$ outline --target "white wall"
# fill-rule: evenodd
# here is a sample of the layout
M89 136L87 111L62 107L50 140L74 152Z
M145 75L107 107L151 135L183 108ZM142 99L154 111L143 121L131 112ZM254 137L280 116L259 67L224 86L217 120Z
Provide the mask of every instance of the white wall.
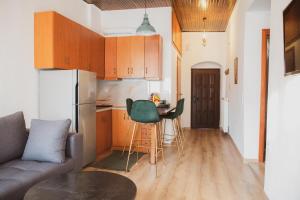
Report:
M258 160L259 138L260 110L261 82L261 66L262 30L270 27L269 23L270 19L270 12L266 11L258 11L251 10L246 13L245 41L244 43L245 47L244 56L244 69L243 73L244 81L244 106L244 132L244 152L243 156L247 159L254 159Z
M185 99L185 109L183 114L182 121L184 127L190 127L191 123L191 68L220 68L221 74L221 98L225 96L225 78L224 69L226 68L227 50L227 36L225 32L215 33L206 33L207 41L207 46L203 47L201 42L202 38L202 33L198 32L183 32L183 43L182 66L182 74L181 72L182 80L182 92ZM226 131L228 126L224 123L224 119L227 115L224 111L224 101L222 101L221 106L221 115L220 124L222 128ZM201 65L196 65L200 63Z
M300 100L300 95L299 91L300 85L300 75L298 75L284 77L284 53L283 30L283 11L287 5L292 1L290 0L272 0L271 11L271 35L270 58L269 83L268 115L267 138L267 152L265 170L265 190L270 200L281 200L283 199L296 200L300 199L300 192L299 188L300 182L300 158L299 154L300 150L300 135L299 118L300 108L299 104Z
M229 133L235 143L241 154L243 154L244 150L243 121L243 77L242 79L244 66L244 44L245 22L245 15L247 8L250 5L249 1L237 1L233 12L231 17L227 28L228 38L228 46L229 44L228 53L227 65L230 70L229 78L228 91L227 90L229 101ZM238 84L234 84L234 60L237 56L239 58L238 79Z
M100 15L100 10L96 12L92 5L87 4L81 0L12 0L0 0L0 23L3 28L0 32L0 45L1 43L0 53L0 117L20 110L24 111L26 121L28 126L31 119L38 117L38 75L37 70L34 69L34 21L33 14L37 11L41 11L54 10L85 26L97 25L97 23L92 23L90 19L97 19ZM95 30L99 30L99 27L91 27Z
M231 17L227 29L228 44L229 46L227 65L230 67L229 83L227 87L227 91L229 99L229 132L240 152L245 159L258 159L259 126L260 93L261 67L261 47L262 29L269 27L269 14L267 11L263 11L266 7L260 8L259 5L269 5L266 3L262 4L260 3L256 4L261 0L246 0L244 1L237 1L237 4ZM237 56L238 60L238 84L234 84L234 60Z

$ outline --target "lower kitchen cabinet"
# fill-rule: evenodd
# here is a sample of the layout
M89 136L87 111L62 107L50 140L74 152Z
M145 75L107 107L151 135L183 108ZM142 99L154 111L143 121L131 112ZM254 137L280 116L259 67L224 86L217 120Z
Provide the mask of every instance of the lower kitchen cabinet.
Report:
M112 111L110 110L106 110L108 111L97 112L96 117L96 146L97 156L100 156L107 152L111 150L112 144Z
M113 149L120 150L122 150L124 146L129 147L130 143L130 141L133 129L133 121L131 121L128 115L126 110L119 110L117 109L112 111L112 145ZM144 140L139 144L146 147L147 147L147 148L141 148L137 150L141 152L146 152L148 151L148 147L150 147L151 132L154 131L154 126L148 125L138 125L137 127L136 134L135 138L139 140Z

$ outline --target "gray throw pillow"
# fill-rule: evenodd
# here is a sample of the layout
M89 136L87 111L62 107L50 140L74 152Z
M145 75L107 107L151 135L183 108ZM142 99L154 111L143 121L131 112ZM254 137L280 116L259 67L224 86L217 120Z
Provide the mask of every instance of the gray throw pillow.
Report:
M28 140L25 149L22 160L32 160L44 162L63 163L65 160L65 155L66 141L71 122L71 120L67 119L68 120L54 121L36 120L32 120L31 127Z
M24 117L22 112L17 112L17 113L4 117L0 117L0 164L15 159L20 158L23 154L27 139L26 129Z

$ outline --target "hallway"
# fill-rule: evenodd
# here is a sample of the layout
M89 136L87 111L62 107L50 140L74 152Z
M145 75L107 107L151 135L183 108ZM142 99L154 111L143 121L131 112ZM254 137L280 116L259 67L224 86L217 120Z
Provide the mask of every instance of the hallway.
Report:
M130 173L117 172L129 177L135 182L138 187L137 199L170 199L175 200L179 199L204 200L260 200L267 199L263 190L263 166L256 164L244 164L241 157L228 134L224 134L217 130L185 130L186 139L185 142L185 155L180 159L177 158L176 148L166 148L166 165L164 166L160 160L159 166L159 177L155 179L155 167L149 165L147 155L142 158L133 168ZM88 168L87 171L96 170L92 168Z

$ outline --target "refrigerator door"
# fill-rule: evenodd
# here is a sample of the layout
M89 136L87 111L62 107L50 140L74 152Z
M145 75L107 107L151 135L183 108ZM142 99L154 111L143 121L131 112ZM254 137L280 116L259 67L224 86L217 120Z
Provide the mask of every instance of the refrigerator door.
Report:
M86 71L78 70L78 100L77 104L82 104L95 103L96 101L96 75L95 73Z
M78 132L83 134L83 166L85 166L90 163L95 161L96 159L96 105L95 103L93 104L89 104L77 105L78 111L78 126L79 128Z

